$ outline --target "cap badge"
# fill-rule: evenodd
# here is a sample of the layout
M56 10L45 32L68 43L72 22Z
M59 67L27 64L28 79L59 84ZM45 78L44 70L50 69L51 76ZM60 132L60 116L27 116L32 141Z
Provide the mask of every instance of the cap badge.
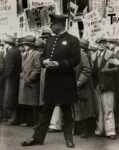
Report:
M62 41L62 45L67 45L67 41Z

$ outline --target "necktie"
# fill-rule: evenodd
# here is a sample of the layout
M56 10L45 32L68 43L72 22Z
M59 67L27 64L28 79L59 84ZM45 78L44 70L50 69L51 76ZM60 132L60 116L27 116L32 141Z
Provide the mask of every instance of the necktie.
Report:
M102 60L102 56L100 51L98 57L98 68L100 68Z

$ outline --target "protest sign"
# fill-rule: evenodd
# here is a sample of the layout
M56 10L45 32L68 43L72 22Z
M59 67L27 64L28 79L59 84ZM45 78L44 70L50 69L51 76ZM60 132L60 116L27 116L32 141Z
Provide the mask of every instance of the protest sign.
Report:
M68 32L74 36L76 36L79 40L80 36L79 38L79 33L78 22L72 22L72 26L69 26Z
M75 17L78 10L78 5L74 4L76 3L70 2L70 14L73 19Z
M17 33L17 37L23 37L29 32L30 32L27 20L25 13L24 12L18 16L18 26Z
M106 17L106 8L105 10L106 6L106 0L89 0L90 6L90 10L92 11L96 9L98 10L100 15L102 16L100 17Z
M31 31L36 30L38 30L43 27L48 27L50 25L50 21L49 14L57 12L56 11L56 9L55 4L51 4L51 5L40 7L25 9L25 13L27 18L28 24Z
M100 33L101 35L101 29L102 31L101 25L102 27L101 17L98 11L96 10L92 11L91 12L86 14L83 20L84 26L84 33L83 37L86 39L88 39L93 40L97 38L97 35L98 37Z
M17 7L16 0L0 0L0 33L4 33L13 34L15 32L17 21Z

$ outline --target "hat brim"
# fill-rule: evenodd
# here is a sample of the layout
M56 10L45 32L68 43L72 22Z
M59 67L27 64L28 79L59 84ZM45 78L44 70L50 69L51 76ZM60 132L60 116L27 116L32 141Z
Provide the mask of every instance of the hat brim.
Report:
M82 48L84 48L88 49L88 46L86 46L82 44L80 44L81 49Z
M39 36L39 38L47 38L51 36L52 35L43 35Z
M27 42L23 42L19 45L35 45L35 43Z
M96 43L106 42L105 43L108 41L105 39L99 39L101 40L97 40Z
M3 42L10 44L15 45L15 42L5 41Z

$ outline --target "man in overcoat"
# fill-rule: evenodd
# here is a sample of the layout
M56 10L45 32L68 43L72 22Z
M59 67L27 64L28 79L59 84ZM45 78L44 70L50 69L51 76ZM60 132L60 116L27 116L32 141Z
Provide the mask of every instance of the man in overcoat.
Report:
M26 115L26 123L35 125L37 121L39 113L38 115L38 111L39 95L40 77L40 67L41 69L40 60L40 52L36 50L35 49L35 42L36 38L33 36L26 36L22 42L21 45L23 45L26 52L26 55L22 61L22 70L20 76L20 80L19 97L19 104L21 104L21 106L25 105ZM33 121L31 121L31 116L33 116ZM23 112L22 110L21 113ZM23 115L25 115L24 113ZM30 118L29 116L30 114Z
M114 77L115 73L117 70L116 66L111 65L109 61L113 58L113 52L107 49L106 50L106 46L107 40L105 39L101 38L97 40L98 46L98 51L94 53L92 57L94 62L94 69L93 74L96 91L97 91L98 99L99 114L97 122L97 127L95 131L96 136L100 136L104 135L109 138L111 139L115 139L116 137L115 127L114 110L114 90L115 92Z
M55 105L59 104L62 110L63 114L63 118L64 124L63 129L67 147L74 147L73 139L72 134L73 125L72 110L72 105L76 100L77 102L77 90L76 79L74 71L74 67L80 62L80 47L79 40L75 37L69 34L65 31L65 26L66 18L65 16L52 14L51 16L50 14L51 22L52 22L51 27L52 32L55 33L55 36L49 37L47 40L47 42L45 50L41 58L42 60L42 64L46 69L45 85L44 94L44 106L42 114L40 116L39 122L32 137L28 141L24 141L21 146L29 146L39 144L43 144L50 122Z
M15 46L15 38L11 36L6 36L5 40L4 38L5 43L4 48L6 52L6 55L4 59L4 65L5 63L4 70L5 86L3 98L3 108L4 106L7 110L8 114L8 120L7 124L9 125L16 124L16 114L18 106L18 99L19 83L19 74L21 71L21 56L20 52Z
M82 39L80 40L81 54L81 62L76 68L77 81L78 93L78 103L77 103L74 105L75 119L77 125L75 126L78 126L78 131L79 129L79 122L78 122L79 120L82 126L81 134L79 135L83 138L85 138L92 132L90 131L89 133L90 128L89 127L89 123L92 117L92 120L94 120L94 115L98 113L96 97L95 91L93 85L92 78L91 73L92 75L92 70L90 54L88 47L89 47L89 41L84 39Z

